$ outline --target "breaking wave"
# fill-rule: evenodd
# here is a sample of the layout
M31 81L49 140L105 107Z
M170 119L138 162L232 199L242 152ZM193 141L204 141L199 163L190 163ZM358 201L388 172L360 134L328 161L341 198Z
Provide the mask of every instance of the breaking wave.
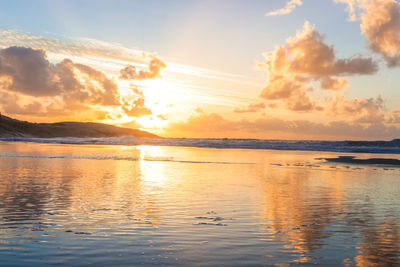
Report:
M395 139L391 141L297 141L275 140L243 139L205 139L183 138L140 138L126 136L122 137L94 138L77 138L73 137L61 138L28 138L22 137L0 138L0 141L13 142L57 143L62 144L87 144L110 145L128 145L132 146L141 145L170 146L200 147L209 148L253 149L284 150L315 151L339 152L356 153L377 153L400 154L400 139Z

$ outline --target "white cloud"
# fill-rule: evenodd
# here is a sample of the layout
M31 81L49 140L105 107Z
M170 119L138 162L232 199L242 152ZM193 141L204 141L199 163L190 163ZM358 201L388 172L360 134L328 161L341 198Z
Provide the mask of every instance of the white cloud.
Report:
M286 15L292 13L297 6L301 6L303 4L302 0L289 0L283 8L273 11L267 13L266 16L271 16Z

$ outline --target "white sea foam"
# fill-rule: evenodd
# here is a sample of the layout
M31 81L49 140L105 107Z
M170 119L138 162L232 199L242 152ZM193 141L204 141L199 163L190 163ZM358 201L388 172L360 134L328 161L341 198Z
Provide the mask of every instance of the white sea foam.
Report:
M319 151L338 152L361 153L379 153L400 154L400 139L396 139L391 141L297 141L275 140L243 139L204 139L182 138L140 138L126 136L122 137L94 138L77 138L73 137L55 138L28 138L22 137L0 138L0 141L13 142L57 143L64 144L88 144L111 145L145 145L168 146L203 147L210 148L226 148L249 149L293 150L306 151Z

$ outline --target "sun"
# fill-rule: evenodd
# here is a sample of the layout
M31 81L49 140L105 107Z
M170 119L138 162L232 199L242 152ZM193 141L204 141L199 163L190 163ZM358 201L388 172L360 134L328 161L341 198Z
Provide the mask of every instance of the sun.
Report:
M140 81L134 84L126 81L119 81L118 84L120 89L121 99L121 106L118 108L119 112L116 112L115 117L114 124L122 125L149 131L160 132L168 123L168 114L174 99L171 95L172 87L176 88L176 85L174 86L167 80L163 78L156 78L158 79ZM128 105L134 104L133 99L141 99L143 100L143 108L151 111L151 114L145 114L137 117L135 116L131 116L124 110L123 106L125 103L126 99L129 99Z
M166 127L168 124L169 123L165 120L159 117L160 116L146 115L148 116L143 116L136 119L135 118L136 123L137 123L142 126L140 129L145 130L159 131Z

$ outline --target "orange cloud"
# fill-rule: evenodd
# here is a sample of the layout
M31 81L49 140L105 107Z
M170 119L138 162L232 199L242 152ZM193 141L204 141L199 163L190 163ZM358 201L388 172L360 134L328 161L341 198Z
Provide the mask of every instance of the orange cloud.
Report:
M148 64L148 70L141 70L137 71L136 67L131 65L127 65L124 69L120 70L120 79L129 80L136 80L153 79L159 77L161 77L160 73L162 69L166 68L166 64L160 59L155 56L157 55L150 55L150 60Z
M333 98L328 98L325 106L327 111L329 115L337 116L341 116L347 118L351 118L353 121L361 123L374 123L385 122L385 116L384 114L385 110L384 101L379 95L377 98L359 99L347 100L343 95L337 95Z
M235 108L234 111L236 113L252 113L259 112L261 110L265 109L266 107L265 103L259 102L261 103L256 103L250 104L246 107Z
M396 124L400 124L400 110L394 110L390 112L386 119L389 123Z
M203 112L201 113L196 113L187 120L182 122L172 123L166 131L172 136L193 137L216 137L245 138L267 138L271 139L275 138L286 139L335 139L339 140L348 139L356 139L395 138L400 135L400 129L396 127L386 125L381 122L377 122L367 125L357 122L336 121L325 123L318 123L305 120L286 120L274 118L270 118L253 120L227 120L220 115L215 113L209 114Z
M275 68L272 69L276 72L288 71L295 74L307 75L316 77L331 76L355 75L372 74L376 73L378 69L377 64L370 58L364 58L359 55L355 55L351 58L337 59L335 55L334 45L326 45L324 38L308 21L304 23L303 30L297 33L296 37L287 38L286 47L278 46L275 51L271 52L265 54L268 62ZM273 56L273 62L270 62L271 53Z
M285 107L289 110L303 112L314 110L318 110L320 109L313 99L311 99L304 90L301 90L293 92L289 98L285 99L284 103Z
M370 58L365 58L358 55L349 58L337 59L335 53L334 46L326 44L323 36L312 26L307 21L302 30L297 33L296 37L288 38L285 46L277 46L274 51L263 53L267 61L261 66L265 67L268 73L268 85L260 92L260 97L269 100L281 100L287 109L295 111L308 111L321 109L310 97L307 93L314 90L314 86L313 81L319 81L322 89L335 91L347 89L347 79L339 76L360 75L364 75L376 73L378 69L377 64Z
M37 114L42 114L43 110L43 107L41 102L35 100L29 103L22 104L20 103L20 99L17 94L14 94L0 91L0 107L2 107L3 112L7 113L8 114L31 115Z
M40 122L59 120L74 120L89 121L105 119L108 113L107 111L101 110L101 107L89 107L85 105L76 103L75 105L66 106L58 97L53 98L33 97L11 92L0 90L0 111L5 114L15 116L24 120L32 120Z
M8 114L13 114L37 116L43 115L49 116L67 116L79 112L85 111L90 118L106 118L103 108L109 108L120 109L129 116L136 117L151 114L151 110L145 107L143 94L137 89L133 91L135 95L129 99L122 99L117 85L114 80L107 77L104 73L84 64L75 63L69 59L65 59L56 64L49 63L45 51L22 47L10 47L0 50L0 92L1 96L0 105L1 110ZM154 65L149 71L154 71Z
M321 88L324 90L339 91L344 90L348 88L348 83L346 78L334 78L327 76L329 77L325 77L320 80Z
M366 36L368 45L372 51L382 55L389 67L400 66L400 3L395 0L334 0L338 2L347 4L347 10L349 13L350 20L361 20L361 31Z
M126 96L122 98L122 104L123 102L122 109L125 114L131 117L140 117L146 115L151 115L152 111L145 106L145 99L142 91L137 88L138 87L133 87L132 90L132 94Z
M395 0L374 0L370 1L364 1L362 6L365 10L361 17L362 24L361 25L361 29L363 33L367 38L370 48L375 52L382 54L388 65L392 67L400 65L400 4Z
M68 59L54 65L47 60L44 50L35 50L30 48L20 47L10 47L5 49L0 49L0 79L6 79L8 82L1 87L2 90L19 93L35 97L52 97L56 96L61 97L66 104L78 102L86 104L119 105L119 100L118 87L114 82L106 77L105 74L90 67L85 65L75 63Z

